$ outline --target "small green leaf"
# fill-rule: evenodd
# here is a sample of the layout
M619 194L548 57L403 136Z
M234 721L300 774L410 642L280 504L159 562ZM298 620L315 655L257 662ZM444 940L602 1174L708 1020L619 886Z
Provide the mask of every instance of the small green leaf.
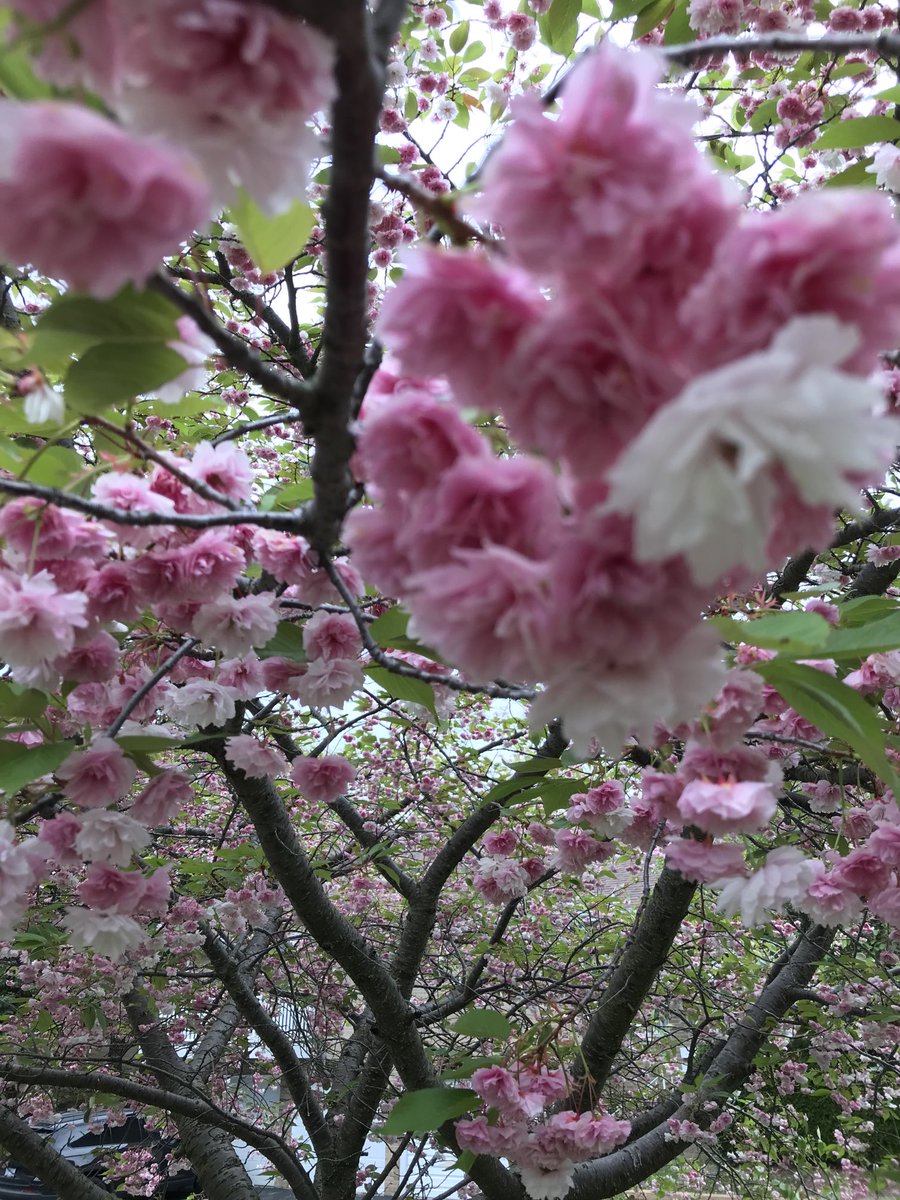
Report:
M812 146L812 150L858 148L885 142L892 142L900 138L900 123L890 116L866 116L833 121Z
M675 7L675 0L654 0L649 6L642 10L636 21L632 31L632 40L636 41L643 37L669 18Z
M29 454L30 462L26 460L20 473L21 478L43 485L63 488L71 485L72 481L85 474L85 461L74 451L64 446L50 446L37 455Z
M410 616L400 605L395 605L375 620L369 627L369 632L378 645L384 648L401 650L419 654L438 662L442 661L434 650L423 645L413 638L407 635L407 628Z
M545 813L548 817L558 810L568 807L573 795L583 790L585 786L584 781L572 780L552 780L544 783L539 789L539 794Z
M748 125L753 132L758 132L777 119L777 101L774 97L765 100L757 107L748 121Z
M8 718L15 718L33 720L43 715L48 705L48 696L39 690L8 682L1 682L0 687L0 716Z
M450 49L454 54L458 54L466 44L469 34L469 21L463 21L449 35L448 42Z
M826 735L844 742L854 750L865 764L894 790L900 787L900 779L885 755L885 736L875 710L851 688L824 672L808 666L779 659L753 665L753 669L775 688L787 703Z
M376 684L392 698L421 705L436 716L434 693L431 685L419 679L397 674L385 667L368 667L366 673Z
M637 15L649 6L654 0L614 0L611 16L614 21L624 20L630 17Z
M554 0L540 26L544 39L551 50L566 57L572 52L578 34L578 20L582 7L581 0Z
M296 200L287 211L271 216L263 213L243 189L240 198L232 207L231 215L246 249L256 265L262 272L272 272L282 267L304 249L315 221L313 212L309 204L302 200Z
M829 187L868 187L873 188L877 186L876 175L868 170L873 161L872 157L868 157L853 163L841 171L824 179L822 186Z
M77 295L66 295L54 302L42 315L38 323L38 330L72 334L90 338L94 343L122 341L133 343L139 341L162 342L175 340L178 336L176 324L179 315L177 309L165 298L153 292L136 293L130 286L109 300L99 300Z
M475 1070L493 1066L502 1065L504 1060L502 1054L494 1055L468 1056L460 1061L458 1065L443 1072L440 1077L440 1081L444 1083L457 1081L463 1079L469 1079Z
M142 394L152 392L184 372L189 365L182 356L161 342L131 342L121 341L96 345L87 350L68 370L64 386L66 401L76 410L91 414L98 413L111 406L129 401Z
M301 625L291 622L283 621L278 624L275 635L262 649L256 650L259 658L281 657L302 663L307 661L307 655L303 643L303 629Z
M711 618L712 623L730 642L743 642L750 645L779 651L783 654L807 657L822 649L829 637L832 628L820 614L812 612L775 612L747 621L738 621L720 617Z
M454 1023L452 1027L455 1032L468 1035L482 1039L496 1039L501 1040L507 1038L513 1029L510 1023L502 1014L494 1011L481 1009L471 1009L460 1016Z
M447 1121L462 1116L481 1103L476 1093L468 1089L428 1088L404 1094L397 1102L382 1126L382 1132L389 1135L408 1132L423 1133L436 1130Z
M13 13L4 8L0 13L0 89L6 97L18 100L33 100L51 98L53 94L53 89L37 77L32 68L30 56L24 46L11 40L9 28L13 20Z
M29 783L45 775L52 773L77 747L71 742L44 743L36 746L26 746L18 742L0 741L0 789L9 797L14 795Z
M898 611L898 605L896 601L884 596L864 596L847 600L840 603L839 608L841 629L871 623Z
M900 609L891 615L864 625L843 629L834 630L822 649L822 656L830 658L864 658L871 654L888 652L900 648Z
M694 39L694 32L690 24L688 13L689 5L688 0L677 0L676 5L666 25L663 41L666 46L685 44Z

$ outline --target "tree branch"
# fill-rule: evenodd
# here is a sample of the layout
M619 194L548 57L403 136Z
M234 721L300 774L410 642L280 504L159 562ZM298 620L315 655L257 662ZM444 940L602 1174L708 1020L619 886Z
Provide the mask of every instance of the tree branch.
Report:
M58 1151L9 1108L0 1103L0 1143L12 1156L50 1189L69 1200L109 1200L109 1194L105 1188L96 1183L67 1161Z

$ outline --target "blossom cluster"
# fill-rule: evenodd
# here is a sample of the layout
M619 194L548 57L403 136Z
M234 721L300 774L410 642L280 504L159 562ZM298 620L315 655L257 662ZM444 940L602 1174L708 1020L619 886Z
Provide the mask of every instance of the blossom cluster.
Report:
M508 1158L514 1163L527 1193L535 1200L560 1200L570 1189L575 1164L609 1152L624 1142L630 1132L630 1123L605 1114L561 1112L542 1120L537 1119L548 1104L565 1096L569 1089L569 1082L563 1069L532 1068L522 1065L515 1073L503 1067L480 1068L472 1075L471 1086L489 1109L489 1115L456 1122L456 1136L461 1148L477 1154L485 1153ZM491 1112L497 1120L488 1119Z
M880 394L864 378L900 320L900 247L888 202L882 196L807 195L776 213L742 215L740 203L692 146L688 105L655 89L660 67L651 56L618 51L605 44L577 65L564 89L561 115L552 119L533 95L516 102L512 126L485 169L481 194L467 204L474 215L502 232L504 254L423 248L408 256L405 277L384 301L379 328L400 369L362 413L358 469L378 506L352 513L346 535L365 576L408 606L417 635L469 675L545 683L532 712L536 725L560 713L577 747L618 749L630 734L649 738L656 722L673 727L696 712L721 684L720 654L697 620L702 609L726 587L751 583L791 553L828 540L834 507L856 504L859 486L879 479L894 450L890 424L877 416ZM499 413L523 454L498 460L458 409Z
M330 104L334 92L332 44L309 25L264 5L247 5L235 0L201 0L186 7L177 0L154 0L136 7L127 0L96 0L73 8L63 0L15 0L13 36L27 35L40 45L36 66L47 79L61 87L87 87L99 96L118 121L74 103L2 101L0 153L0 257L64 279L75 288L104 298L128 281L142 285L164 255L172 252L223 207L246 193L265 211L280 212L305 191L310 162L316 156L316 138L307 121Z

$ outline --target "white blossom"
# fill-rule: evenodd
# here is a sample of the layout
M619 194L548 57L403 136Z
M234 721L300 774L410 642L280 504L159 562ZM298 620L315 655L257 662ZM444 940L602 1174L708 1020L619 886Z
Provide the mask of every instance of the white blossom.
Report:
M77 948L90 948L96 953L111 959L118 959L128 950L137 947L146 935L140 925L130 917L115 913L96 912L85 908L70 908L62 922L70 932L72 945Z
M742 876L728 879L714 885L722 888L718 909L729 917L739 911L743 923L749 927L765 923L788 902L794 902L804 896L808 887L825 868L821 862L805 858L802 852L795 847L783 846L767 854L764 866L747 878Z
M889 144L882 144L875 151L872 164L866 168L867 172L875 175L878 186L882 186L894 193L900 194L900 147Z
M889 422L876 419L882 396L874 384L836 369L858 343L857 331L829 316L819 315L792 319L767 348L694 379L675 400L660 410L619 458L610 473L610 508L634 515L636 555L641 560L654 561L683 553L698 584L711 584L735 567L761 572L769 566L767 546L784 476L806 506L857 507L859 480L871 477L891 461L895 434Z

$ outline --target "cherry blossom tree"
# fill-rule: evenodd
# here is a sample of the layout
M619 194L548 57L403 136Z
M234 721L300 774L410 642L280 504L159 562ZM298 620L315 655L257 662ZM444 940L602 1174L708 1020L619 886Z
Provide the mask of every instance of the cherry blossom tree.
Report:
M35 1120L74 1106L114 1122L130 1109L168 1136L166 1155L129 1151L108 1169L125 1195L159 1195L164 1172L187 1162L207 1200L257 1200L260 1193L235 1142L246 1143L298 1200L483 1194L488 1200L602 1200L640 1187L853 1198L890 1193L900 1176L895 983L900 962L900 614L900 511L894 463L900 308L898 37L889 5L721 0L482 0L331 0L16 0L2 8L0 156L0 497L0 867L2 964L0 1147L62 1196L90 1200L108 1193L43 1139Z

